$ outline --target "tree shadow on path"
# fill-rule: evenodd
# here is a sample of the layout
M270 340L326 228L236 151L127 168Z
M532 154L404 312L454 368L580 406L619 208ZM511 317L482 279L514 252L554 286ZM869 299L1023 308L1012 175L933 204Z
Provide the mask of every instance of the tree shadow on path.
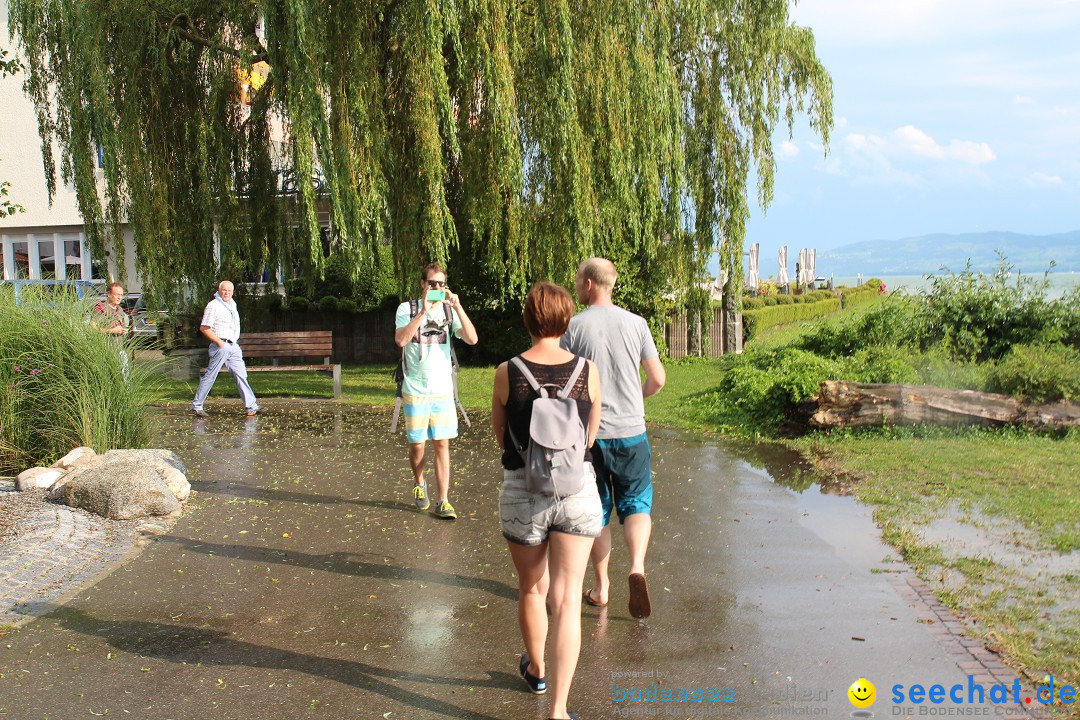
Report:
M170 662L209 666L241 666L297 672L351 686L364 691L369 691L416 709L452 718L478 718L482 720L497 720L490 716L456 706L434 697L428 697L395 685L392 681L421 683L459 688L466 686L506 689L517 687L519 681L510 674L486 672L487 680L479 680L391 670L356 661L320 657L231 639L227 631L131 620L108 620L95 617L79 610L61 607L51 616L65 628L87 635L100 637L111 646L125 653L156 658ZM435 694L446 695L445 691L440 689Z
M250 546L213 543L174 536L163 536L158 540L176 544L190 551L218 557L232 558L260 564L273 563L339 573L346 575L407 582L437 584L485 592L517 602L518 598L518 589L498 581L443 572L360 561L355 553L343 552L315 554Z

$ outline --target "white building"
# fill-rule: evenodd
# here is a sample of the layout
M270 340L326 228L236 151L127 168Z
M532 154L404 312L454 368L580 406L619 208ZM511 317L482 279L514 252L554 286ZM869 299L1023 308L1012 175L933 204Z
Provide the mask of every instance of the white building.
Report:
M25 208L25 212L0 219L0 277L4 280L35 279L82 280L118 280L121 274L110 252L106 258L91 257L85 241L84 227L73 186L64 184L59 177L57 191L50 207L41 153L41 144L33 102L21 91L25 75L21 74L0 78L0 181L10 182L8 200ZM135 255L130 231L124 227L125 244L126 286L130 292L141 292L141 285L134 269ZM8 8L6 2L0 2L0 37L11 58L15 44L8 41ZM54 157L59 158L59 149L54 146Z

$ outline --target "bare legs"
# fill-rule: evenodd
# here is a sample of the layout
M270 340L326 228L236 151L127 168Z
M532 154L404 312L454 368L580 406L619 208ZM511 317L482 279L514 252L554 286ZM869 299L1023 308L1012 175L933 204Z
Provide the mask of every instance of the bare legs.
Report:
M434 447L434 462L438 501L448 500L450 469L449 439L431 440ZM426 443L410 443L410 463L414 476L414 482L421 485L424 481L425 455Z
M567 718L566 703L579 655L581 640L581 601L583 583L593 539L552 531L546 544L530 547L507 543L519 578L519 623L524 643L531 660L529 673L537 677L547 677L552 698L551 717ZM551 612L551 668L544 668L544 646L548 628L548 619L545 598L549 601Z
M628 574L636 573L645 574L645 560L652 529L651 515L644 513L636 513L627 516L623 523L623 533L630 559ZM594 584L589 596L599 603L607 604L610 587L609 566L612 546L611 525L604 527L599 538L595 541L591 554L594 573Z

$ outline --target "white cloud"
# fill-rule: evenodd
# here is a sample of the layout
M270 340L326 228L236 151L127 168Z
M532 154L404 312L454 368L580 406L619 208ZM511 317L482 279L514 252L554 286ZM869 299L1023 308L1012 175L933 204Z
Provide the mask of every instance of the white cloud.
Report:
M789 140L785 140L779 144L778 154L783 157L791 158L799 155L801 151L797 144Z
M1050 187L1062 185L1063 181L1061 176L1048 174L1038 171L1031 174L1028 178L1028 184L1037 187Z
M946 146L940 145L928 134L911 125L906 125L896 130L894 136L897 142L896 150L903 153L909 153L928 158L951 160L974 165L984 164L997 159L996 155L990 146L984 142L967 141L954 139Z
M997 160L996 155L987 143L953 140L946 149L946 156L964 163L975 165L983 164Z
M932 137L911 125L906 125L896 130L894 134L902 149L924 157L939 158L944 156L944 151Z
M1013 105L1035 105L1035 100L1029 96L1021 95L1016 95L1012 100Z

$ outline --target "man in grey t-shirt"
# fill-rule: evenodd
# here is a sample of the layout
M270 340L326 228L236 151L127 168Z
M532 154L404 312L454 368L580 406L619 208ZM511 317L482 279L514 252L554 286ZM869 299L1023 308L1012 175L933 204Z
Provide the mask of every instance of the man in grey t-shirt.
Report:
M617 275L613 262L603 258L592 258L579 265L575 285L579 301L589 306L573 318L561 342L564 348L595 362L601 378L602 398L601 424L592 453L604 515L604 527L591 552L596 585L585 593L584 600L595 607L607 605L610 585L608 570L612 539L609 525L613 508L617 511L630 557L629 580L629 609L632 616L642 618L651 614L651 603L645 573L645 558L651 533L652 480L651 451L646 433L643 399L657 393L665 384L666 374L647 323L643 318L613 304L612 293ZM645 373L645 383L641 382L641 368Z

